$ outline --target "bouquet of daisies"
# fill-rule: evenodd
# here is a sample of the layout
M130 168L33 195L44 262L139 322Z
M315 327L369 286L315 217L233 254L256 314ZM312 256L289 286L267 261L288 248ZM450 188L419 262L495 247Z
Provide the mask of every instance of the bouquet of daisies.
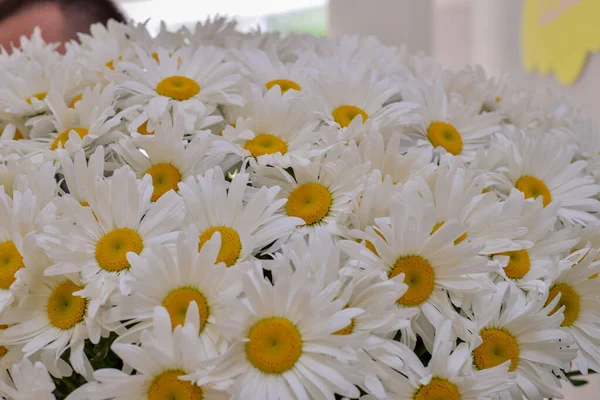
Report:
M270 400L347 399L447 400L560 398L561 381L583 382L572 377L600 369L600 130L552 92L525 92L504 78L488 79L479 67L449 72L428 57L381 45L375 39L350 36L330 39L256 32L241 34L233 22L218 18L172 33L163 26L156 37L144 25L98 24L59 55L56 44L44 43L38 30L0 58L0 397L4 399L137 400L266 399Z

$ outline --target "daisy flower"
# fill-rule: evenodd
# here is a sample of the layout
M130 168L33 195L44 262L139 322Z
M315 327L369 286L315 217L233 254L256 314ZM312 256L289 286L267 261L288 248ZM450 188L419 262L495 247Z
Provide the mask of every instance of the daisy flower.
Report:
M415 118L411 111L416 107L413 103L402 102L385 105L396 94L400 92L400 87L389 79L380 77L364 63L343 63L321 68L318 75L310 81L310 86L307 90L314 98L315 104L319 105L319 115L327 124L346 129L356 118L364 122L372 118L380 128L389 125L399 126L413 122Z
M206 115L211 113L205 110L207 106L211 107L211 112L220 104L230 104L243 105L243 99L237 92L235 86L241 77L235 73L235 64L225 61L225 52L214 47L202 46L197 48L185 47L172 52L162 48L156 51L158 61L137 45L135 49L141 65L123 61L120 65L123 92L132 96L126 101L128 105L142 106L144 110L140 119L158 121L168 111L173 110L183 113L188 120L186 127L189 131L196 123L195 114Z
M548 304L558 297L558 301L550 315L562 309L564 316L561 327L576 344L578 352L573 364L585 375L589 369L597 372L600 367L600 353L599 348L600 318L596 310L600 301L598 297L598 283L597 278L600 272L600 264L596 260L599 251L593 249L584 249L579 251L560 263L554 263L551 273L547 281L549 285Z
M309 66L311 60L308 54L301 56L294 62L284 62L276 55L272 54L268 54L264 51L259 49L244 49L240 50L234 50L233 54L239 62L240 71L243 77L252 82L264 88L265 92L275 86L279 86L282 94L290 90L298 92L302 91L302 88L307 86L307 79L312 76L316 71Z
M506 251L519 250L532 245L529 241L517 240L527 232L521 214L510 213L507 206L492 192L482 193L487 179L485 174L473 175L457 157L447 158L443 157L439 168L426 178L417 176L411 186L404 191L408 197L416 196L413 200L415 204L420 204L425 207L434 207L436 222L432 234L447 220L453 219L466 227L464 232L456 241L457 243L466 240L474 246L484 246L480 251L480 255L488 255Z
M93 88L88 88L83 92L82 97L71 106L67 105L57 91L50 91L45 99L51 112L50 116L37 118L30 134L31 140L21 140L16 143L20 146L31 146L32 150L45 148L53 151L63 147L71 154L83 147L89 154L99 145L104 145L116 141L121 134L118 130L122 117L122 113L117 114L113 108L116 96L114 86L105 86L97 85ZM48 135L49 130L54 132Z
M296 273L289 279L278 280L273 284L263 277L258 265L243 277L245 301L232 304L232 318L220 327L233 339L232 345L213 369L191 375L198 385L229 379L235 379L231 391L233 399L293 399L322 398L333 399L335 393L350 397L359 397L359 391L346 377L349 371L345 363L355 357L343 346L349 339L343 335L333 335L339 330L351 324L352 318L363 312L353 307L335 311L326 303L313 301L312 281L305 274Z
M45 271L45 275L58 275L81 272L85 283L93 281L101 282L108 281L113 284L107 286L100 296L107 296L117 287L119 275L128 272L130 264L126 257L128 251L144 255L152 245L174 242L182 226L184 215L183 203L175 192L166 193L157 202L150 202L153 190L150 176L146 176L140 181L136 180L134 172L128 167L121 167L109 178L96 180L95 197L88 198L89 207L82 205L72 196L66 195L57 200L57 207L63 218L55 221L44 227L44 233L38 236L39 243L47 252L54 264Z
M126 294L117 295L112 301L116 306L108 311L104 317L108 322L119 323L126 320L127 327L136 324L120 337L118 341L136 342L139 337L139 333L152 326L152 318L155 307L161 306L166 309L170 317L173 329L183 324L190 303L195 302L200 312L199 329L200 344L199 349L205 357L216 357L228 347L215 323L227 314L226 303L239 294L235 288L236 282L223 266L215 263L221 245L220 234L215 235L198 250L198 242L196 237L189 237L182 233L177 242L176 252L171 252L166 246L154 247L146 256L141 257L132 253L128 258L131 264L130 279L125 282Z
M502 269L497 271L504 279L513 281L520 288L526 290L536 290L541 293L547 290L547 285L544 281L550 271L555 258L570 251L578 243L582 230L574 227L566 227L562 229L556 229L559 205L556 201L544 208L541 199L534 201L526 201L522 192L513 189L504 204L509 211L509 215L520 215L526 229L526 233L518 237L518 241L531 243L530 245L519 250L506 251L494 254L494 258L501 262Z
M276 199L279 187L261 188L254 192L248 190L249 175L243 171L235 175L229 184L226 180L222 170L218 167L206 172L204 176L191 177L179 184L179 191L186 206L189 221L188 230L199 238L197 243L199 250L218 231L221 236L221 245L217 259L218 264L222 262L228 267L246 260L263 251L275 251L281 244L281 240L291 234L297 225L301 224L301 220L277 214L278 210L287 202L283 199ZM271 246L266 250L265 246Z
M114 369L101 369L94 372L95 381L84 385L70 395L68 400L126 400L178 398L188 399L224 400L229 398L223 390L224 386L219 384L210 384L196 385L180 378L196 371L203 363L200 341L197 337L198 327L198 308L194 305L189 308L183 326L172 327L168 311L161 307L155 307L152 318L152 328L143 332L141 338L141 347L132 344L114 343L111 348L123 361L128 370L135 369L135 375Z
M11 199L0 186L0 311L4 310L14 301L15 297L21 298L28 291L23 287L28 284L40 267L46 265L47 256L36 244L36 234L40 229L39 215L42 213L32 192L28 191L24 193L14 192ZM53 218L53 211L47 208L44 212L47 218Z
M594 178L585 174L586 161L582 160L573 161L574 151L565 147L558 142L542 135L538 137L531 137L522 132L517 132L514 137L514 145L506 149L504 161L501 169L496 170L492 177L495 182L494 188L507 195L513 187L524 193L525 198L536 198L541 197L544 206L548 206L553 200L561 203L557 214L561 220L568 223L578 223L584 225L598 220L594 213L600 212L600 203L595 197L600 190L600 185L596 184Z
M133 139L123 138L112 148L121 158L122 164L131 166L139 179L146 175L151 175L154 189L151 200L156 201L163 195L171 190L177 191L179 183L192 176L205 173L209 169L215 167L222 161L223 156L211 154L213 135L207 131L198 132L192 140L186 144L182 119L176 114L173 118L169 113L165 114L153 135L147 136L140 136Z
M5 380L0 380L0 397L15 400L28 400L32 399L41 400L56 400L53 392L55 389L55 385L48 373L48 371L42 362L37 362L34 363L27 358L23 358L22 360L14 364L10 369L10 378L8 375Z
M61 166L60 171L63 175L66 186L66 193L74 197L78 202L84 206L89 205L89 198L95 198L96 180L104 177L105 165L105 155L103 146L98 146L95 151L87 161L83 148L75 153L72 160L67 151L59 148L57 151Z
M487 274L493 270L485 257L478 256L481 247L476 247L466 241L455 244L456 240L464 233L464 226L459 225L455 220L448 220L438 229L432 233L436 222L434 210L430 207L421 215L415 215L416 203L397 200L392 203L389 218L375 219L376 227L366 227L363 238L371 243L373 250L355 241L346 240L341 243L342 249L353 259L358 260L360 266L385 273L390 280L403 273L404 281L408 286L406 293L395 301L401 307L418 308L426 319L415 320L401 340L411 344L415 330L422 336L426 345L432 345L431 329L446 319L453 318L455 313L447 300L448 296L459 306L463 295L493 290L493 285Z
M408 349L403 350L405 366L399 373L395 372L391 374L390 378L384 380L384 386L387 390L390 399L397 400L429 400L433 399L456 400L468 400L491 399L499 392L504 391L512 387L513 374L507 372L507 363L488 370L473 370L468 364L469 360L467 343L462 343L456 346L456 338L452 331L452 325L450 321L446 321L437 330L431 358L427 367L424 367L420 359ZM361 400L375 400L374 395L361 397Z
M131 49L131 43L130 39L131 31L130 27L110 19L107 24L97 23L91 25L89 34L85 33L78 33L78 39L81 44L74 42L70 42L66 44L67 50L67 54L73 54L76 58L80 59L82 64L89 70L93 72L97 75L97 79L102 79L111 80L105 75L113 71L124 60L128 60L133 59L134 53Z
M343 146L338 146L317 157L313 158L307 166L297 165L293 167L294 176L280 167L263 167L256 170L255 175L255 181L260 185L271 187L276 186L280 187L279 197L287 199L285 212L288 216L300 218L304 221L304 232L316 226L325 226L332 233L340 234L344 229L345 224L342 220L353 207L353 203L360 195L364 186L363 178L368 170L368 164L357 164L355 159L344 159Z
M510 361L509 371L516 373L516 386L510 390L510 396L514 399L528 398L533 399L561 397L559 380L553 373L554 369L567 368L577 353L577 348L567 332L560 327L563 317L562 312L556 312L559 299L544 303L544 298L534 297L527 299L524 294L513 285L503 282L496 285L496 293L481 296L479 301L473 302L474 327L468 329L473 331L473 337L470 342L474 368L485 371Z
M12 345L24 345L22 351L28 356L41 350L53 352L54 359L58 359L67 349L71 350L69 360L75 371L90 379L93 369L84 351L85 340L88 339L95 344L99 342L102 329L95 319L98 305L91 305L85 294L85 285L74 275L70 278L66 276L41 277L41 271L32 288L32 293L22 298L17 306L5 310L0 318L1 323L10 327L0 332L0 342ZM52 265L49 259L45 266Z
M185 25L181 30L182 35L193 45L197 46L204 45L210 45L223 48L230 48L237 44L243 36L237 29L238 22L227 17L217 15L213 18L207 17L205 21L197 22L193 29Z
M372 170L378 169L384 179L389 176L394 184L399 183L405 184L409 180L416 176L429 177L436 167L432 162L433 158L433 153L431 149L425 148L410 148L403 152L401 145L401 135L394 135L387 142L384 138L382 134L376 131L372 131L365 135L358 146L363 162L368 162Z
M364 188L353 209L349 211L347 215L350 220L346 231L342 236L346 238L354 238L358 240L363 241L368 248L374 251L372 243L364 241L364 236L363 232L367 226L374 226L376 218L388 217L390 212L390 206L394 197L399 195L402 191L402 185L395 184L389 177L383 178L380 170L376 169L364 178Z
M489 136L499 131L500 115L495 113L485 113L481 114L476 102L466 103L448 97L445 92L441 81L429 83L412 81L406 85L402 91L403 99L419 105L420 121L407 129L405 133L414 140L418 146L441 148L446 152L459 156L468 162L475 157L475 151L489 140Z
M306 162L320 150L315 146L319 138L316 128L319 123L318 118L312 118L313 111L307 99L281 93L279 86L272 88L265 95L259 87L254 85L250 90L248 103L242 111L243 117L238 117L234 124L227 125L221 135L226 140L215 143L215 151L235 155L237 159L244 159L253 156L260 165L280 165L286 168L295 163Z

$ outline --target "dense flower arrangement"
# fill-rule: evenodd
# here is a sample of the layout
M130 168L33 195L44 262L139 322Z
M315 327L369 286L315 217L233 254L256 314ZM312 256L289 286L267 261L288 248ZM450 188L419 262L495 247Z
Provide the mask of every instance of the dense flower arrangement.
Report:
M600 133L592 123L551 93L527 93L504 79L488 79L479 67L450 72L425 56L382 45L372 38L346 37L327 39L308 36L237 32L233 22L218 18L172 34L164 28L153 38L144 25L96 25L61 55L36 32L0 59L0 393L6 399L210 400L215 399L328 399L343 398L427 400L508 399L560 397L560 381L600 369L600 220Z

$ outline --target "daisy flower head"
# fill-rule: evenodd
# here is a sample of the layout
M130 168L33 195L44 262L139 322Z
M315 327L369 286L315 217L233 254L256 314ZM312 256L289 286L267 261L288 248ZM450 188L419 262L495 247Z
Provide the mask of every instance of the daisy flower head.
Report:
M358 199L363 189L364 183L364 177L368 170L368 164L359 163L355 160L344 155L344 146L336 146L325 153L312 159L308 165L293 165L293 175L281 167L262 167L255 170L253 179L257 184L271 187L276 186L280 187L279 197L286 199L285 212L288 216L299 218L303 221L301 232L307 232L318 226L324 226L333 234L340 234L344 231L347 220L347 214L354 206L354 201Z
M218 166L199 176L191 177L179 184L179 190L186 207L189 234L198 238L197 245L199 250L218 231L221 236L221 244L217 261L229 267L247 260L269 247L268 251L276 251L281 244L282 239L290 235L302 221L297 218L288 217L277 212L285 205L285 199L277 199L279 187L263 187L253 192L248 189L249 175L242 170L234 176L230 183L226 180L222 170Z
M499 392L505 391L513 386L514 373L507 372L508 362L486 370L474 370L470 367L467 343L462 343L456 346L456 338L452 330L452 325L451 321L445 321L437 330L431 358L426 368L416 355L406 348L402 353L405 367L398 372L392 372L388 378L382 382L392 400L429 400L433 399L456 400L468 400L491 399ZM364 396L363 400L375 400L375 396Z
M13 198L9 197L0 186L0 305L0 312L7 308L13 301L27 293L26 285L31 282L39 269L47 265L47 255L36 245L36 235L41 229L40 216L42 212L38 206L36 196L30 191L13 193ZM54 217L53 209L45 209L46 218L50 219Z
M122 343L113 343L112 349L124 362L124 371L113 369L101 369L94 372L94 381L83 386L71 394L68 400L122 400L189 399L224 400L229 398L224 390L226 385L219 383L209 383L198 385L181 378L201 368L203 361L200 341L198 337L198 309L194 303L189 309L183 325L172 327L169 313L164 307L155 307L152 316L152 327L141 334L141 346ZM136 370L135 375L131 375L131 370Z
M600 190L593 177L586 174L586 161L582 160L573 161L574 151L564 146L559 142L543 135L531 137L522 131L515 134L513 144L504 152L505 157L500 167L493 173L492 178L495 182L493 187L501 193L508 194L513 187L524 193L525 198L541 199L544 206L548 206L551 202L556 201L561 204L557 214L561 221L571 224L577 223L584 225L598 220L595 215L600 209L600 203L595 197Z
M212 144L214 137L209 131L198 132L189 143L184 140L184 128L182 119L166 113L157 127L153 135L122 139L111 148L120 156L123 165L130 165L139 179L146 175L151 175L154 189L151 200L156 201L163 195L171 190L178 191L178 184L189 177L204 173L209 169L219 165L224 155L211 154Z
M541 293L547 290L546 279L556 258L567 253L574 248L580 240L579 236L583 234L581 229L573 227L565 227L557 230L557 213L559 209L559 205L556 201L545 208L540 200L534 202L526 200L523 193L514 188L505 202L505 207L508 211L507 219L515 215L520 216L527 233L519 236L517 242L530 244L519 249L494 253L494 258L501 263L502 269L496 270L504 279L514 282L518 287L524 290L535 290Z
M236 85L241 78L236 72L235 64L226 61L226 55L223 50L207 46L193 47L187 46L171 52L163 48L158 49L156 58L138 46L134 46L140 64L125 62L120 63L122 89L129 97L125 103L143 107L143 116L146 120L157 121L167 112L172 110L182 113L188 121L185 126L190 130L196 123L195 113L204 116L215 110L217 105L231 104L242 105L244 100L237 92Z
M0 332L0 341L9 345L23 345L22 351L27 355L31 355L40 351L52 352L56 361L68 348L70 352L69 361L75 371L90 379L93 369L84 351L85 340L89 339L92 343L97 344L102 333L106 334L96 320L97 307L90 307L90 302L85 293L85 285L74 275L70 278L65 276L41 277L41 270L39 275L33 293L26 296L14 307L6 309L0 318L0 322L10 327Z
M199 312L199 324L197 333L200 339L199 349L206 358L217 356L227 348L227 344L216 324L227 312L226 304L239 294L240 285L236 285L235 276L227 274L227 269L215 262L221 246L221 237L219 232L206 242L198 252L198 238L182 234L178 239L175 253L165 246L153 247L144 258L131 252L128 258L131 264L130 277L124 284L127 288L126 292L116 296L112 301L116 306L105 313L104 319L111 323L118 323L127 320L128 331L120 335L119 342L137 342L140 332L152 326L152 319L155 307L162 306L168 311L173 330L184 323L191 302L195 302Z
M400 92L400 86L394 83L388 78L383 78L373 71L365 63L342 63L329 65L320 69L319 74L310 80L310 86L306 91L314 97L314 101L319 107L318 112L321 119L327 124L340 128L346 128L356 120L363 123L372 118L380 129L389 125L398 126L415 122L415 116L413 112L415 105L407 102L396 102L391 104L387 104L392 97Z
M496 293L483 295L473 303L474 326L470 329L474 335L470 341L474 369L485 371L510 362L509 371L516 373L516 386L509 390L508 398L517 399L525 398L536 399L560 396L560 383L553 370L568 367L577 354L577 348L569 334L560 325L564 321L562 304L558 307L559 298L546 300L537 296L528 297L514 285L503 282L496 284Z
M87 199L89 205L83 205L72 196L66 194L56 201L58 210L62 217L45 226L43 234L38 236L39 244L45 248L54 264L45 271L45 275L58 275L81 272L84 284L94 281L104 288L100 296L107 296L118 287L119 275L128 273L130 264L126 257L129 252L143 254L155 244L174 243L178 234L181 230L184 216L183 204L179 196L173 192L166 193L157 202L151 202L153 188L150 176L146 176L141 180L137 180L133 171L128 167L123 167L116 170L110 178L96 179L95 196Z
M423 313L424 319L415 320L402 339L407 344L413 339L415 330L423 334L423 340L429 347L433 342L431 336L426 334L431 328L439 325L440 321L454 317L455 312L448 302L448 297L459 307L464 295L493 290L493 285L488 275L493 270L489 264L487 258L478 255L482 246L475 246L466 241L455 243L464 233L465 227L454 220L448 220L435 231L435 213L431 206L421 214L413 212L417 207L416 203L398 199L391 204L389 218L375 219L376 226L366 228L362 238L371 246L350 240L342 241L342 249L353 259L358 260L360 266L385 273L390 280L403 273L405 282L408 286L406 293L394 302L400 307L417 308Z
M318 141L318 132L316 128L319 123L317 118L311 118L313 111L311 104L304 96L300 98L287 94L282 94L278 86L271 89L264 95L259 87L254 85L251 89L248 103L241 112L246 117L238 117L234 124L226 126L222 133L223 140L215 143L215 151L230 155L238 159L254 158L261 165L279 165L285 167L298 163L305 163L320 150L316 145Z
M575 343L574 347L579 350L573 364L585 375L589 369L597 372L600 367L599 334L600 320L596 310L600 301L597 294L598 290L597 278L600 272L600 264L597 260L599 252L595 249L582 249L560 262L555 262L551 269L551 273L548 280L549 288L547 303L553 302L554 298L559 300L550 314L551 315L562 309L564 317L561 324L562 330L566 332Z
M417 176L408 188L404 192L407 197L416 196L415 204L434 207L436 222L432 234L447 220L453 219L466 227L465 232L457 239L456 244L465 240L474 245L483 247L479 253L486 256L505 251L518 250L532 245L527 241L518 239L527 232L522 214L510 213L509 208L493 193L483 191L488 178L485 174L476 175L471 173L457 156L443 157L437 170L427 177Z
M488 141L490 136L499 131L500 114L494 113L481 113L476 102L467 103L448 96L444 90L443 83L439 80L435 82L426 82L412 81L404 86L402 93L403 101L409 101L419 105L418 113L421 119L405 130L405 134L412 138L418 146L431 147L460 157L466 161L470 161L474 158L476 150Z
M55 385L43 363L38 361L34 363L27 358L23 358L22 360L14 364L10 369L10 376L7 375L5 380L0 380L0 397L8 399L19 400L29 400L33 399L46 400L56 400L53 393L55 389Z
M358 397L359 391L347 377L348 368L346 363L355 357L344 344L351 340L348 335L333 335L338 331L351 324L352 318L360 314L362 310L351 308L338 310L325 303L318 304L312 299L311 280L304 273L294 273L291 278L278 280L273 284L264 277L258 265L243 276L243 290L246 301L242 303L238 302L231 308L232 318L222 325L222 330L231 336L232 344L213 369L191 375L198 385L228 379L235 379L231 391L232 399L294 399L321 398L333 399L335 393L350 397Z
M379 170L374 170L364 178L364 188L360 196L356 201L355 207L346 214L349 219L346 229L341 236L348 239L354 239L362 243L373 252L375 251L372 244L364 239L364 230L369 226L374 226L376 218L382 218L389 217L392 199L402 192L402 186L393 183L391 179L383 179Z
M131 48L131 27L110 19L106 25L101 23L92 24L90 28L90 33L79 33L78 37L80 44L72 41L66 44L67 54L71 55L93 73L97 81L109 81L113 78L112 74L122 61L130 60L134 59L135 54Z
M314 75L316 72L310 65L310 57L307 55L301 56L293 62L284 62L279 58L277 54L268 53L260 49L243 49L232 52L239 63L240 72L245 79L259 86L263 87L265 92L275 86L279 86L282 93L289 91L302 92L302 87L306 88L308 78Z
M194 46L208 45L223 48L229 48L237 45L243 37L241 33L237 31L237 26L238 22L225 16L218 15L213 18L209 17L204 21L198 22L192 30L185 25L181 31L182 35Z
M116 141L122 135L119 130L123 113L117 114L114 108L116 96L114 86L110 85L103 87L99 84L92 88L87 88L82 94L80 98L68 105L56 91L49 92L45 99L51 112L49 116L38 118L30 133L31 140L22 140L17 143L30 144L34 148L42 148L53 151L63 148L71 154L83 147L89 155L98 145L105 145ZM48 135L48 130L53 132Z
M63 175L67 193L84 206L89 205L89 198L95 198L96 180L104 177L105 165L105 155L103 146L98 146L95 151L88 160L83 149L81 149L71 158L66 150L61 149L57 150L58 156L60 160L60 173Z
M409 148L405 150L402 147L402 139L401 135L394 135L387 141L382 134L376 131L371 131L363 137L358 147L364 162L369 162L372 171L376 169L380 171L383 179L390 178L394 184L400 183L403 184L412 179L419 176L424 177L429 177L437 167L433 162L433 151L429 148Z
M65 60L59 59L53 62L45 63L34 61L25 62L18 70L7 73L0 81L0 112L4 112L15 118L28 118L49 111L48 105L44 100L51 90L56 90L62 98L68 98L75 96L77 91L81 90L80 86L82 74L80 67L72 64Z
M185 37L179 32L173 32L168 29L165 22L161 21L156 34L150 33L149 20L145 22L126 26L128 37L129 35L129 42L138 44L153 56L153 58L158 59L158 49L163 48L169 51L173 51L185 46Z

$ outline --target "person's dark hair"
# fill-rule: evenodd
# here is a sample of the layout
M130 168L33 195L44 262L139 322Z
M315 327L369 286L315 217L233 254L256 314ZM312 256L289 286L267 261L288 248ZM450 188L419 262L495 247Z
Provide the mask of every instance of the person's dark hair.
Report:
M124 15L112 0L0 0L0 21L32 6L45 3L57 4L65 15L74 15L73 23L78 26L85 27L98 22L106 24L111 19L121 22L127 22Z

